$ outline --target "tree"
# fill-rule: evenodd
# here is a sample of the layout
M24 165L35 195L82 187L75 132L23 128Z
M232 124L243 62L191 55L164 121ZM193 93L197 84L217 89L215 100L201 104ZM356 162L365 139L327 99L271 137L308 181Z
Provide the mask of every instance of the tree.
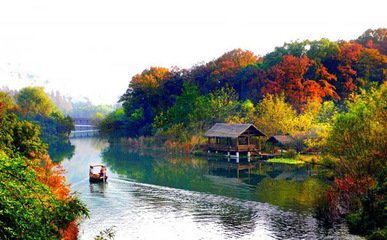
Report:
M323 38L321 40L317 41L311 41L310 44L310 48L307 52L307 56L311 59L319 63L321 63L328 66L331 65L328 63L335 59L339 51L339 46L337 42L333 42L327 39Z
M0 158L0 177L2 180L0 184L0 235L5 239L61 239L70 233L66 230L76 218L83 215L87 215L87 210L84 205L76 198L70 195L68 189L64 183L64 178L61 172L59 172L52 166L40 166L40 159L37 161L26 161L26 159L21 157L12 158L2 155Z
M261 130L268 136L279 134L289 134L293 133L293 121L296 116L296 112L291 105L285 102L285 95L271 95L269 94L264 97L262 101L257 104L257 109L258 115L254 122L257 127Z
M211 112L213 117L211 125L212 124L216 122L224 122L227 116L232 115L236 110L237 105L238 107L238 95L234 89L232 88L222 88L220 89L215 91L209 95L209 101Z
M387 164L386 160L387 148L387 141L385 136L387 136L387 83L385 82L378 90L372 89L368 91L364 91L354 97L352 102L347 102L348 111L341 113L335 118L333 126L326 143L326 152L332 156L335 163L337 175L333 186L326 194L329 205L329 211L334 215L347 214L347 220L351 232L365 234L380 230L382 234L386 235L386 218L385 207L387 202L386 191L386 180Z
M387 113L386 109L387 103L387 85L385 82L378 91L374 90L364 91L360 94L355 96L352 102L347 102L348 112L339 114L335 119L328 141L327 149L329 153L336 157L340 164L341 168L341 175L350 174L354 177L360 179L369 176L373 176L377 173L379 168L386 165L385 157L387 153L387 141L385 137L387 133Z
M169 100L163 93L162 87L169 79L171 75L170 71L166 68L156 67L151 67L150 69L146 69L140 74L138 74L133 77L125 94L120 98L120 102L123 102L123 107L127 116L129 117L137 111L143 111L143 117L139 119L140 121L134 124L135 128L131 128L130 124L127 126L132 135L151 135L151 125L154 121L154 117L158 115L164 109L168 107Z
M361 52L358 61L356 62L357 76L358 76L357 80L359 87L369 87L370 83L382 84L386 79L387 60L387 56L379 53L378 49L363 48Z
M16 106L15 102L14 101L10 95L9 97L9 94L5 92L1 92L0 90L0 112L9 112L15 110Z
M256 103L263 98L262 94L261 89L264 85L264 80L267 79L267 73L262 67L262 63L258 62L257 64L252 64L248 65L239 71L237 78L237 83L235 88L241 100L245 100L249 99Z
M362 34L356 41L357 42L368 48L374 48L379 50L379 52L386 56L387 52L387 29L385 28L381 28L377 29L374 30L370 29L369 29Z
M21 113L25 116L30 115L41 115L46 117L50 116L54 112L58 112L58 110L55 106L51 100L44 91L44 89L40 87L27 87L20 90L15 96L17 104L20 108Z
M197 87L188 83L184 83L184 89L181 95L176 98L176 102L175 103L168 111L168 118L171 124L176 124L181 123L184 127L188 127L190 122L192 121L192 115L195 109L195 103L200 94Z
M238 89L241 83L239 73L242 69L250 65L255 65L260 57L255 56L251 51L244 51L240 49L236 49L222 55L222 56L215 60L207 63L205 67L200 68L200 70L209 71L208 73L204 72L205 80L206 82L204 83L206 92L204 93L209 93L221 88L226 87L231 87L235 89L239 92L243 89ZM204 84L199 82L199 85Z
M40 154L45 152L47 147L45 144L43 144L39 137L40 132L39 130L39 126L35 125L30 122L26 121L20 121L16 119L16 114L0 114L0 149L7 155L12 157L16 155L16 153L26 157L31 157L30 153Z
M307 53L309 45L309 41L308 40L300 42L298 41L287 43L286 43L281 47L276 47L274 51L264 56L263 67L265 69L269 69L273 67L281 62L284 56L289 55L293 56L297 58L300 58Z
M355 64L359 59L362 48L361 44L354 43L342 42L340 45L340 50L338 54L338 59L340 63L338 67L338 70L341 76L341 84L340 89L342 93L344 93L345 98L350 93L356 90L357 86L355 80L357 76L357 72L355 68Z
M308 102L314 101L321 102L324 97L328 96L334 99L338 99L338 95L336 94L334 86L329 82L336 80L336 77L332 74L330 74L324 66L311 60L305 55L301 58L298 58L291 55L286 55L279 64L272 68L272 80L268 79L265 85L262 89L263 94L281 94L283 91L287 100L299 111L303 111Z

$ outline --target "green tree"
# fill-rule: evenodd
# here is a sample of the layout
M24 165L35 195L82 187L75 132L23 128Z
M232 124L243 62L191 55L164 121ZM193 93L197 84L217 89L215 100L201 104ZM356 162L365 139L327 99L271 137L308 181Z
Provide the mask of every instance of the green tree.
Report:
M238 104L238 95L234 89L232 88L222 88L220 89L215 91L209 95L209 102L211 110L212 116L213 114L212 124L216 122L224 122L227 117L231 115L236 111Z
M21 112L24 116L33 115L41 115L46 117L50 116L54 112L58 112L58 110L54 104L44 91L44 89L40 87L27 87L20 90L15 96L17 105L19 106Z
M197 99L200 95L199 91L197 87L191 84L185 82L183 91L181 95L177 97L175 103L168 111L168 117L170 120L171 124L174 124L181 123L186 127L188 126L192 119L192 114L194 113L195 109L195 103Z
M15 110L16 106L15 102L14 101L8 93L0 91L0 112L9 112Z
M386 165L385 157L387 153L387 141L385 137L387 134L387 113L386 109L387 103L387 86L385 82L378 91L374 90L368 91L355 96L353 101L347 101L348 112L341 113L336 118L333 125L332 131L328 140L327 150L331 154L339 161L343 173L349 173L354 176L359 178L370 175L373 176L382 167Z
M387 228L386 224L387 216L385 211L387 202L386 189L386 178L387 164L386 160L387 152L387 84L386 82L377 90L373 89L354 96L352 101L347 102L348 111L338 114L334 121L330 134L327 140L326 150L334 159L337 174L334 187L327 193L330 212L334 215L343 214L348 214L347 218L351 232L369 234L373 231L381 230L380 234L387 235Z
M6 154L10 156L15 156L18 154L27 157L31 157L29 153L41 154L46 151L47 145L43 144L39 137L40 132L39 130L39 126L35 125L30 122L26 121L18 121L15 114L0 114L0 149Z
M286 103L284 95L277 96L268 94L264 97L262 101L257 104L257 109L258 115L254 122L257 127L261 130L268 136L279 134L290 134L294 132L294 124L293 122L296 117L296 112L290 104Z

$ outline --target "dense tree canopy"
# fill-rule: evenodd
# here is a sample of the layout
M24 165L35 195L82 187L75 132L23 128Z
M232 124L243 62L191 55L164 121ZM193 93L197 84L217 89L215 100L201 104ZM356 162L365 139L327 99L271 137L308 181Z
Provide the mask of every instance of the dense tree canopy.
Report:
M30 115L28 116L41 115L46 117L49 116L54 112L59 111L54 104L41 87L27 87L20 90L15 97L17 104L20 108L21 113L25 116Z
M0 92L0 99L3 105L2 109L5 111L14 113L19 120L26 120L39 126L38 131L40 134L39 138L46 144L50 144L48 150L51 156L54 160L59 161L63 159L63 156L70 156L75 148L69 143L69 134L74 128L74 120L69 116L64 116L55 105L53 101L49 95L45 93L43 87L27 87L13 93L15 95L11 97L9 93L4 92ZM57 154L59 148L69 150L61 157ZM29 136L28 132L20 133ZM59 93L57 93L57 97L61 99Z
M235 115L229 110L220 107L214 96L227 89L236 99L229 102L233 107L234 112L240 112L242 102L248 100L254 104L258 103L268 94L279 96L283 95L287 103L299 113L306 112L311 105L329 100L334 101L337 106L342 106L345 100L351 93L379 85L386 80L387 57L383 51L386 29L367 30L357 41L340 41L334 42L327 39L323 39L316 41L298 41L287 43L262 57L256 56L253 52L237 49L228 52L210 62L196 65L189 69L152 67L133 77L126 92L120 99L123 104L124 115L120 115L117 121L110 121L109 126L123 131L125 135L138 136L155 134L158 127L166 128L171 127L175 124L182 124L191 128L195 125L199 129L204 129L216 121L225 121ZM189 92L188 85L193 86ZM105 125L104 129L110 128Z
M339 216L346 213L351 232L374 235L374 239L383 239L386 235L386 222L387 218L386 211L387 197L386 180L387 164L386 160L387 148L387 81L378 88L372 88L367 91L363 90L360 94L354 94L351 100L346 101L348 111L339 113L334 119L323 148L329 158L334 164L336 171L336 177L334 185L327 193L326 197L329 204L328 211L334 216Z

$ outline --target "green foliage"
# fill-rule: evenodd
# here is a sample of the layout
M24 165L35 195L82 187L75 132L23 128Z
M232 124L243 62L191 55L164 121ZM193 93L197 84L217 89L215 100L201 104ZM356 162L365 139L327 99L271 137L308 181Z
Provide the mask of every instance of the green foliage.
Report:
M36 174L32 167L38 167L35 162L29 161L22 157L10 158L6 156L0 156L0 177L2 180L0 183L0 235L5 239L60 239L61 235L60 230L66 229L69 223L78 217L87 214L87 210L83 204L76 198L70 198L63 200L57 199L47 186L38 181Z
M339 51L339 46L337 42L333 42L328 40L329 39L322 38L322 39L318 41L314 41L310 42L310 48L307 53L308 57L317 61L322 62L328 62L329 60L333 60Z
M67 111L66 113L70 114L72 117L77 118L91 118L97 114L97 113L101 114L105 116L114 111L113 107L109 105L94 105L87 99L86 98L87 101L82 102L78 102L72 103L71 111Z
M379 51L382 44L385 29L380 29L373 31L368 31L360 40L363 46L354 42L339 41L335 42L324 39L313 41L306 40L287 43L262 57L255 56L252 52L236 49L226 53L214 60L207 63L196 65L189 69L152 67L133 77L124 95L120 98L125 112L125 117L116 124L111 116L107 116L110 127L122 129L127 135L133 136L150 135L177 124L181 123L190 131L205 131L213 122L258 123L260 105L266 101L265 94L269 93L278 95L285 94L285 102L300 113L304 113L310 103L315 102L319 104L327 100L335 101L323 105L319 116L304 115L297 119L293 118L294 114L290 113L289 117L292 121L271 127L267 125L263 127L268 129L268 135L275 133L289 133L302 135L300 143L308 133L312 124L319 123L329 123L337 111L338 102L361 87L368 88L379 85L385 80L385 71L387 64L385 53ZM372 38L379 43L378 48L365 44L363 40ZM244 100L258 105L257 109L253 110L250 105L249 111L243 104ZM268 119L262 119L263 124Z
M327 149L329 153L338 158L341 164L344 173L351 173L358 177L369 175L374 176L381 167L385 165L385 159L387 146L387 142L385 136L387 136L387 114L386 110L387 102L387 87L386 83L377 90L372 90L368 92L364 92L354 97L354 102L347 101L347 105L348 111L337 115L335 119L333 127L327 142Z
M105 117L106 116L102 113L100 112L96 112L98 113L95 113L93 117L91 119L92 124L96 126L99 126Z
M291 55L296 57L300 57L308 51L309 41L307 40L302 42L297 41L289 43L285 43L282 47L276 47L274 51L267 54L264 58L263 67L264 69L268 69L276 65L282 60L283 56L287 55Z
M74 128L74 123L72 118L68 116L64 116L56 107L52 101L44 91L43 88L37 87L27 87L20 90L15 96L17 105L15 105L10 97L3 93L1 93L1 104L7 107L3 108L8 112L13 112L17 114L19 119L28 121L36 124L40 126L40 138L46 143L50 143L50 145L66 144L70 133ZM18 124L17 120L12 122ZM5 117L6 120L10 115ZM31 137L31 132L28 136Z
M372 232L367 238L370 240L383 240L387 239L387 230L385 227L384 229L380 229L379 231L379 229Z
M289 150L285 152L282 154L284 158L290 158L297 159L299 158L299 154L293 149L289 149Z
M0 114L2 113L11 111L15 110L16 105L14 101L8 93L0 91Z
M38 126L31 123L27 121L18 121L15 114L0 114L0 149L6 154L10 156L14 156L19 154L26 157L30 157L30 153L42 154L46 152L47 145L43 144L39 137L40 132Z
M180 129L182 127L191 132L201 132L216 122L225 122L226 117L234 113L239 104L237 100L238 97L234 89L227 88L223 88L201 97L197 87L191 84L185 83L183 93L176 98L175 104L165 113L160 113L155 119L152 127L165 131L164 136L166 132L176 132L172 129ZM180 131L184 133L188 131ZM171 135L172 139L175 135Z
M344 207L350 231L361 234L371 234L375 230L375 237L379 234L383 234L383 230L379 229L386 229L387 216L385 211L387 201L386 190L386 170L387 168L385 159L387 146L387 142L385 137L387 134L387 83L385 83L378 89L372 89L368 91L363 91L359 94L352 96L351 101L347 101L347 112L343 112L339 114L334 118L333 125L326 142L326 150L334 159L333 165L336 172L336 178L334 188L329 192L330 211L336 211L339 205Z
M334 117L338 112L338 110L333 101L327 101L323 102L319 110L317 117L317 121L321 123L324 123L328 122L328 123L332 122Z
M291 105L285 102L285 98L282 94L281 96L266 95L262 101L258 103L257 108L258 116L254 122L256 126L257 126L268 136L279 134L288 134L293 133L293 121L296 117L296 112Z
M47 117L51 115L54 112L58 112L58 110L54 104L44 91L44 89L40 87L27 87L20 90L15 96L17 104L20 108L21 113L25 116L30 115L28 116L41 115Z
M212 121L215 122L224 122L225 118L229 116L235 112L238 105L238 95L234 89L232 88L222 88L220 89L215 91L209 95L209 102L211 110L211 113L213 117Z
M196 108L195 104L200 95L198 88L196 86L186 83L185 82L183 91L181 95L177 97L174 105L168 110L167 115L168 120L172 125L175 124L181 123L182 124L186 127L188 126L191 120L191 118Z
M305 162L294 158L295 157L289 157L284 155L284 157L282 158L276 158L268 159L267 162L272 163L282 163L287 164L298 165L305 164Z
M42 141L48 145L48 151L55 161L59 162L63 158L56 155L56 149L60 147L69 150L66 154L66 156L71 156L74 149L71 145L69 141L69 136L71 131L74 130L74 122L72 118L68 116L64 116L59 112L54 112L48 117L40 115L22 117L20 118L25 119L32 123L37 124L40 128L40 134L39 136Z
M15 107L5 107L0 112L0 230L0 237L6 239L61 239L68 226L80 216L87 216L88 212L84 204L77 198L68 194L68 189L64 182L64 178L59 170L53 165L45 165L44 169L40 164L50 162L46 155L48 146L40 140L40 127L32 122L19 119L13 112ZM50 134L55 134L69 131L73 125L72 118L65 118L56 112L51 112L49 116L40 114L45 114L49 112L41 112L34 115L36 109L25 111L31 114L23 117L38 119L49 126L53 125L50 121L58 121L59 128ZM11 106L2 103L9 102L9 98L1 98L0 106ZM47 126L42 124L42 129ZM22 92L21 96L27 96ZM41 180L43 175L45 180Z

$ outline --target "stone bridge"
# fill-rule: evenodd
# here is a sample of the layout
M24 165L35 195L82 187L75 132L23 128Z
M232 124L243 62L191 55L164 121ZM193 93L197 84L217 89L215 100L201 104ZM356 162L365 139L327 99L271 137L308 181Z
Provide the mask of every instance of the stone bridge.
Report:
M75 126L75 130L71 132L69 137L72 138L76 138L91 137L98 136L100 131L97 127L93 125L91 119L89 118L73 118L74 120Z

